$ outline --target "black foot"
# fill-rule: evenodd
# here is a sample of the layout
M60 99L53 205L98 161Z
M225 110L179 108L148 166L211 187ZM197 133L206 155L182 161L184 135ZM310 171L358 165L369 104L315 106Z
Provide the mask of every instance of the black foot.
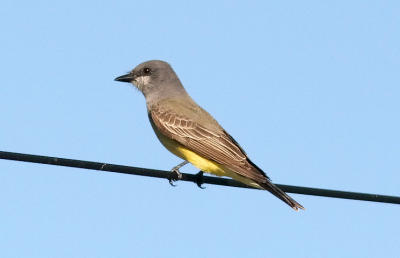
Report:
M176 185L173 183L181 179L182 178L182 174L180 173L178 169L174 169L172 170L171 171L168 177L168 178L170 185L175 187Z
M204 183L203 171L199 171L195 176L196 180L195 182L199 188L204 189L206 188L201 185Z

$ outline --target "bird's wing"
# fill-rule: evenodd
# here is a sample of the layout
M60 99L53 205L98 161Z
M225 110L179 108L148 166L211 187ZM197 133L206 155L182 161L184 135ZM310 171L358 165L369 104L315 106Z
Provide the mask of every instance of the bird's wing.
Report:
M195 121L187 117L177 114L170 110L164 110L154 107L149 110L149 116L160 131L166 136L175 140L184 146L207 159L208 159L223 165L234 171L240 175L254 180L258 182L265 182L268 178L265 173L251 162L236 141L227 133L222 128L218 131L214 131L209 129Z

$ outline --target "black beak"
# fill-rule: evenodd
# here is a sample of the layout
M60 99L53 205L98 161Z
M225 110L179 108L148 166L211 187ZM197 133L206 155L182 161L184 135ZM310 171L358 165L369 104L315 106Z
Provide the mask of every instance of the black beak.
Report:
M133 81L135 78L135 76L133 74L129 73L118 77L114 79L115 81L124 82L129 82L129 83Z

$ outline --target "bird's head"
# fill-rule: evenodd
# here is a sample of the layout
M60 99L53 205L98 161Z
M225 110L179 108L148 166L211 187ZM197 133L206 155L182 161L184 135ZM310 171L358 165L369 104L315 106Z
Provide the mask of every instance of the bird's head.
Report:
M128 73L119 77L115 78L115 81L132 83L138 89L142 92L145 96L152 92L159 92L161 87L169 82L173 82L178 79L175 73L169 64L163 61L157 60L152 60L140 64Z

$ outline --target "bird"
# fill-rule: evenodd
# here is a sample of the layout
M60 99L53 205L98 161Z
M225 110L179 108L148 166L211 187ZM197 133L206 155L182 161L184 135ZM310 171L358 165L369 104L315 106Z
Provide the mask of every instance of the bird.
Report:
M148 116L151 125L157 137L164 147L184 161L176 166L170 171L175 174L169 182L181 179L180 167L190 163L202 171L218 176L229 177L252 187L267 190L295 210L305 208L270 181L265 172L249 159L248 155L233 137L206 111L198 105L186 91L174 70L167 62L159 60L149 60L138 65L128 73L115 78L115 81L131 83L145 96Z

